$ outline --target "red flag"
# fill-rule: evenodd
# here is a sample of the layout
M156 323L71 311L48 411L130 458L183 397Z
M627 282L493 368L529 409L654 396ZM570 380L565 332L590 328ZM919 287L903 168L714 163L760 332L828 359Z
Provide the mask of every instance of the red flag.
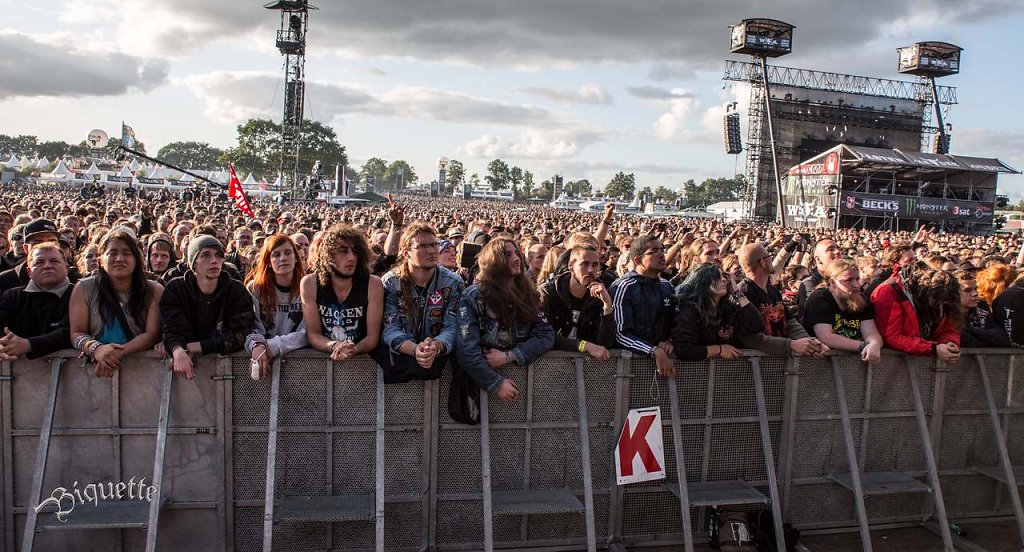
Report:
M236 207L251 217L255 216L244 193L242 186L236 174L232 164L228 164L229 176L230 174L228 196L235 199Z

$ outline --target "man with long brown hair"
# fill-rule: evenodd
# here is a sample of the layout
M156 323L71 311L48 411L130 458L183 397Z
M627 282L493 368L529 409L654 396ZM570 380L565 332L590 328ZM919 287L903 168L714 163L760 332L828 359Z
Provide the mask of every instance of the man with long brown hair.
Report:
M499 369L510 364L525 366L552 348L554 341L554 331L544 318L536 288L526 272L526 260L513 240L498 237L490 241L479 253L477 260L480 269L474 284L463 293L459 309L459 340L457 344L458 362L480 387L506 401L515 400L519 392L515 382L499 373Z
M380 345L372 354L383 370L385 383L399 383L414 379L425 380L437 379L450 353L455 348L458 307L464 286L460 276L439 265L439 241L435 230L426 223L418 222L407 226L400 239L398 264L382 277L385 295L384 306L384 327Z
M341 224L328 229L316 250L316 255L310 259L312 273L304 277L301 284L303 314L310 346L320 351L329 353L333 362L341 362L361 353L368 353L376 347L380 336L383 307L383 287L380 278L370 273L371 255L369 245L364 234L351 226Z

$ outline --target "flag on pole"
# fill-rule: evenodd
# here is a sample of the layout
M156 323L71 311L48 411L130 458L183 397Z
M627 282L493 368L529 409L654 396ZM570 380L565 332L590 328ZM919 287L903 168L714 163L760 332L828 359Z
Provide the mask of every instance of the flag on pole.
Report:
M127 125L122 121L122 136L121 141L122 147L133 149L136 147L136 143L135 132L132 127Z
M235 199L236 207L251 217L255 216L244 193L244 191L235 171L233 165L229 163L228 168L230 177L228 194L229 198Z

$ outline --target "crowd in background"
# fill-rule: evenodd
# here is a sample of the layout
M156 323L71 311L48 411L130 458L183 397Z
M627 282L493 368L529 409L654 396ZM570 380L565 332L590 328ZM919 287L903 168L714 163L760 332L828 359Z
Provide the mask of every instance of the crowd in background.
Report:
M245 350L251 354L254 378L266 375L273 358L306 346L329 353L336 363L367 353L383 368L387 383L436 378L447 364L489 392L513 401L519 390L501 368L529 363L553 347L607 359L612 348L651 356L661 375L672 376L680 361L738 357L743 347L774 354L823 356L831 350L849 351L877 363L882 347L956 363L962 347L1024 347L1024 289L1022 236L1012 234L977 236L942 233L926 226L913 232L855 229L810 229L616 213L611 203L600 213L560 210L541 205L399 195L390 203L332 207L320 202L296 203L252 202L255 216L246 216L218 194L110 193L94 198L71 185L0 187L0 359L40 356L73 346L101 377L114 374L125 355L156 348L184 377L194 377L194 356Z

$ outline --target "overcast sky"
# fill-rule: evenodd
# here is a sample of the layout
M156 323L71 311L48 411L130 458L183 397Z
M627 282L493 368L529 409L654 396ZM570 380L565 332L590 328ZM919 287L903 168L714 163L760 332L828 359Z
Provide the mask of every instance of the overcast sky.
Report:
M728 44L728 25L747 17L772 17L795 24L794 52L774 64L897 79L895 48L921 40L943 40L965 47L962 72L941 82L958 88L959 104L949 111L953 152L998 158L1024 169L1024 116L1018 103L1022 81L1015 53L1024 23L1024 0L693 1L689 0L313 0L321 9L311 12L307 53L307 116L334 126L354 166L371 157L406 160L428 181L440 155L460 160L480 175L495 156L534 172L537 182L559 172L569 179L587 178L600 187L618 170L636 173L639 186L677 186L683 181L743 172L743 159L723 153L721 107L732 99L746 101L746 89L721 80ZM0 134L35 134L42 139L83 140L90 129L99 127L116 136L124 119L152 151L173 140L201 140L222 148L234 144L236 125L253 116L281 118L283 59L273 45L279 14L261 8L265 0L0 0ZM1021 198L1024 177L1001 177L1002 191Z

